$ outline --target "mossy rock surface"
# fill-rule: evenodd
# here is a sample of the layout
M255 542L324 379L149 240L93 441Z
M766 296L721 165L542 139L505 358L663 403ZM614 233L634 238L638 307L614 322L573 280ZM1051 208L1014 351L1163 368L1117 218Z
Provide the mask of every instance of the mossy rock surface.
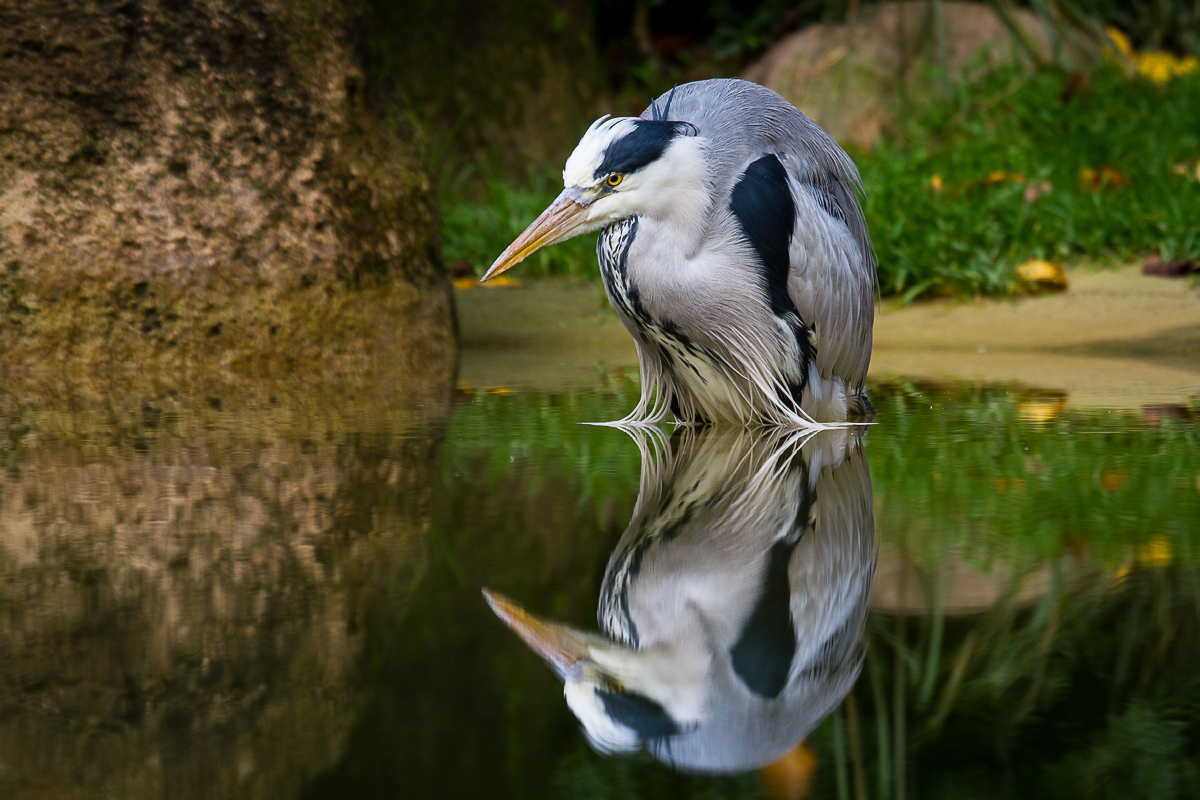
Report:
M435 197L414 137L391 126L363 68L368 13L353 0L142 2L68 2L31 2L5 15L0 42L6 66L0 77L0 366L10 371L52 371L86 366L195 371L326 369L368 363L381 346L414 350L418 360L453 360L452 302L440 260Z

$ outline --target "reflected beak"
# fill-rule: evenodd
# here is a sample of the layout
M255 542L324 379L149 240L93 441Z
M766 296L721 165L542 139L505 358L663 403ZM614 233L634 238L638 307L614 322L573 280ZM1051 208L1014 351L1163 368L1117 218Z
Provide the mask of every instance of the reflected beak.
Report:
M564 190L558 197L498 258L480 280L485 282L519 263L542 247L570 238L578 228L586 222L584 211L586 205L581 203L582 193L578 188L571 187Z
M531 649L545 660L563 680L579 678L585 667L591 663L589 649L593 637L560 624L543 620L529 613L507 597L484 589L483 595L493 610Z

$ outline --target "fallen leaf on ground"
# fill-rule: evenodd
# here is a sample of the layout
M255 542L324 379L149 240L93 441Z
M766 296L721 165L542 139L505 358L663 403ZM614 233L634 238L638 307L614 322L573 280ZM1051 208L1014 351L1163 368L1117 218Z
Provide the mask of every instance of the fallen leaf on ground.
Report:
M1200 157L1182 162L1173 166L1171 171L1175 174L1196 182L1200 182Z
M1106 26L1105 30L1115 49L1119 53L1127 57L1132 56L1133 51L1127 36L1120 30L1112 26Z
M990 173L980 184L985 185L1006 182L1024 182L1026 178L1023 173L1011 173L1001 170L997 170Z
M480 287L487 288L520 288L522 285L519 280L505 276L498 276L485 283L480 282L478 278L472 277L456 278L451 282L454 288L460 290L466 290Z
M1051 291L1065 291L1068 287L1067 277L1062 267L1054 263L1038 259L1032 259L1018 266L1016 271L1019 279L1024 282Z
M1160 51L1147 51L1133 54L1131 58L1139 75L1159 84L1164 84L1173 78L1183 76L1195 71L1200 67L1200 61L1194 56L1188 56L1180 58L1168 52Z
M1024 199L1027 204L1032 204L1041 196L1048 194L1052 191L1053 187L1051 182L1043 180L1030 183L1025 190L1024 195Z
M1086 191L1097 193L1105 190L1121 188L1125 183L1125 178L1121 172L1115 168L1108 165L1102 165L1097 168L1085 167L1080 170L1079 176L1081 187Z
M1150 255L1143 266L1142 271L1144 275L1163 277L1184 277L1191 274L1200 273L1200 260L1163 261L1156 255Z
M1134 52L1124 33L1112 26L1107 26L1106 32L1112 44L1112 48L1106 48L1106 53L1109 58L1121 64L1126 73L1130 75L1130 66L1134 74L1160 84L1165 84L1173 78L1183 76L1200 69L1200 59L1192 55L1180 57L1165 51L1150 51Z

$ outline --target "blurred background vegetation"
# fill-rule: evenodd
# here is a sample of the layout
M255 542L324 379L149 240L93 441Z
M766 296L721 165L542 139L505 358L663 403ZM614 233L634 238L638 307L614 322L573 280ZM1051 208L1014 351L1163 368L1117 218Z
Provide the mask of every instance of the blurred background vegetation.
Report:
M1017 34L1018 59L979 59L965 70L947 70L943 1L922 6L930 21L915 33L935 58L914 68L927 91L913 91L911 82L895 86L902 108L866 147L844 141L863 173L883 292L903 299L942 294L1005 294L1023 290L1015 268L1027 259L1101 263L1157 257L1168 262L1200 256L1200 102L1200 74L1194 58L1200 47L1200 0L1037 0L981 3L1019 35L1018 14L1036 15L1048 34L1043 48ZM561 189L561 167L585 126L600 113L638 115L652 97L680 82L744 74L775 45L808 25L847 23L869 17L878 4L838 0L518 0L500 5L471 0L419 1L396 6L377 1L371 49L375 84L395 100L395 124L417 131L440 189L445 263L459 276L478 275ZM596 279L593 235L541 251L522 267L522 276L567 275Z

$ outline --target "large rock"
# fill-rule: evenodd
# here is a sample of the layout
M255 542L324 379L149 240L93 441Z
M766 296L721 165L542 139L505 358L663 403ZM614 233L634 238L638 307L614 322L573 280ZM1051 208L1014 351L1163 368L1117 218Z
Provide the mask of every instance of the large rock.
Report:
M412 135L394 130L362 65L368 19L357 0L4 0L0 37L0 366L35 370L89 363L192 371L286 369L370 364L375 353L419 352L421 359L452 360L452 311L447 281L441 268L435 198Z
M953 80L965 77L972 66L986 69L1008 59L1029 59L1030 50L1049 61L1054 54L1053 39L1039 18L1028 10L1012 9L1008 12L1024 41L1022 45L990 7L979 2L941 2L944 55L939 53L935 5L924 0L912 0L865 6L856 19L845 24L814 24L784 39L747 70L743 77L779 92L819 124L837 141L868 148L895 116L945 87L933 74L944 69ZM1080 58L1081 53L1069 49L1064 57Z

